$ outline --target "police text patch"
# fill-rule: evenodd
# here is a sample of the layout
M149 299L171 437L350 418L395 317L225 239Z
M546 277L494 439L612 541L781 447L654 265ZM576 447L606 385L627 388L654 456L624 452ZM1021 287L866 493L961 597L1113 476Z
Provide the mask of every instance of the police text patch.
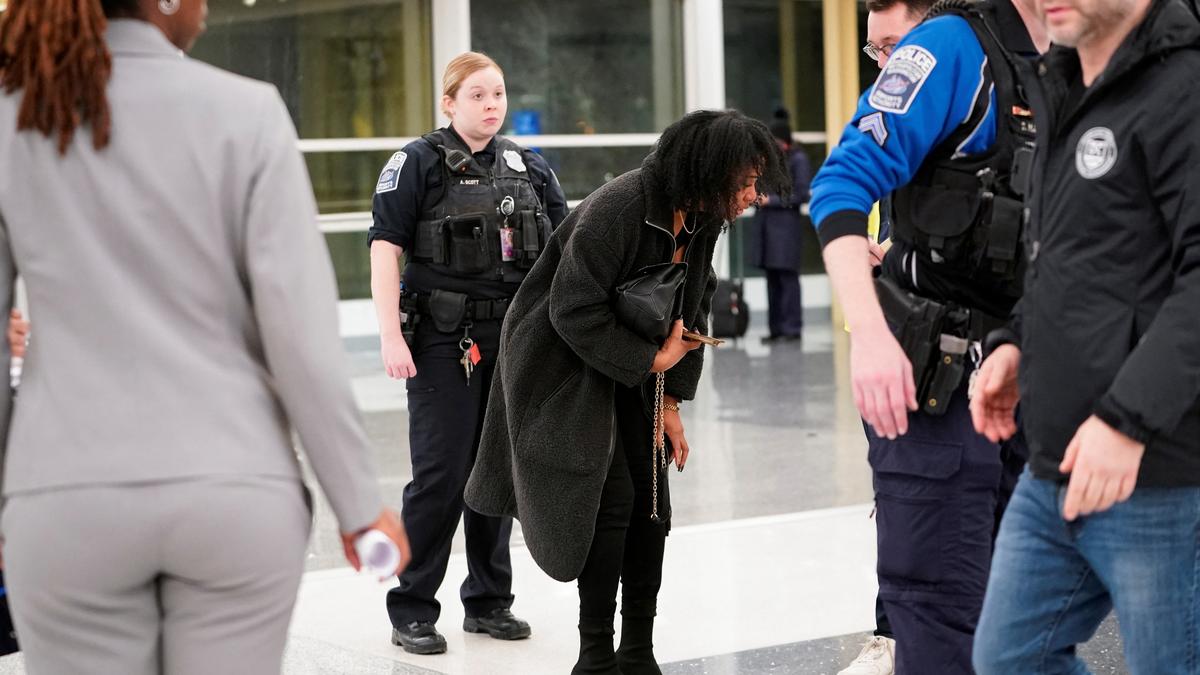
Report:
M913 101L935 67L938 60L927 50L917 45L905 45L894 52L888 59L887 64L874 85L868 101L876 110L900 114L907 113Z
M398 186L400 173L408 155L403 151L397 151L389 160L383 169L378 180L376 190L377 194L396 190Z

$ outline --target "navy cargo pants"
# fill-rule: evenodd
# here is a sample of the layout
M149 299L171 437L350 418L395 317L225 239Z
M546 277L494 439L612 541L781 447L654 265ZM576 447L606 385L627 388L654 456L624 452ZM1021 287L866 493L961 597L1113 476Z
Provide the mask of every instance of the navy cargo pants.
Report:
M468 573L459 593L468 617L477 617L513 604L509 542L513 520L482 515L464 505L463 491L476 456L484 414L498 350L501 321L477 321L470 331L484 358L472 373L469 384L460 361L462 328L450 334L438 332L430 319L422 320L409 344L418 374L407 381L410 450L414 477L404 490L402 515L413 553L412 561L399 578L399 584L388 592L386 603L392 626L400 627L414 621L437 622L441 606L435 596L447 572L453 538L461 517L465 530Z
M868 431L869 461L872 468L877 511L878 575L881 599L896 642L896 675L971 675L971 647L986 588L995 533L1004 506L1028 454L1021 434L1003 444L993 444L973 430L964 383L953 397L945 415L937 417L920 413L910 414L908 433L892 441Z

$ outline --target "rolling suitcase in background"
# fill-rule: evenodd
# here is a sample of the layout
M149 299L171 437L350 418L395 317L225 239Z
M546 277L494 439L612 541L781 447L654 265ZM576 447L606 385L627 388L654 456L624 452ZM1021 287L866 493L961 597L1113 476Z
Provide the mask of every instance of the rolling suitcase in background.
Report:
M723 339L743 337L747 331L750 320L750 310L744 296L744 266L745 248L741 245L743 227L731 227L730 231L738 240L738 253L735 257L736 274L737 280L718 280L712 301L712 314L710 322L710 336Z
M711 336L719 338L739 338L745 335L749 324L750 317L749 308L744 298L742 281L719 280L712 300Z

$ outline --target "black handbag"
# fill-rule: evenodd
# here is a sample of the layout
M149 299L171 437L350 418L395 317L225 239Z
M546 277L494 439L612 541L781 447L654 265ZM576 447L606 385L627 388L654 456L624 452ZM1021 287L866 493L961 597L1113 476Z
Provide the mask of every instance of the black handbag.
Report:
M643 268L634 277L619 284L615 290L614 312L621 323L636 334L657 345L661 345L670 334L672 322L682 316L683 291L688 268L686 263L664 263Z

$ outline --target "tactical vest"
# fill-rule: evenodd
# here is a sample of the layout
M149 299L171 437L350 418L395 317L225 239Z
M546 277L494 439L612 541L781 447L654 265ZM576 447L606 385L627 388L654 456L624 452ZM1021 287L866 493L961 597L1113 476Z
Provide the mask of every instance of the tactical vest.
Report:
M941 0L931 9L925 21L941 15L957 15L965 19L975 33L987 59L980 92L968 119L929 154L910 182L893 194L893 236L927 255L929 259L1014 299L1020 295L1025 262L1020 238L1026 217L1023 198L1028 186L1036 130L1024 90L1017 81L1016 59L1003 45L996 32L995 8L991 2L976 3L965 0ZM969 157L957 152L984 120L991 100L986 92L995 87L997 136L989 152Z
M551 227L528 173L521 146L501 136L495 137L495 161L490 169L480 165L465 144L449 132L439 130L423 136L423 140L439 153L444 188L439 198L427 200L420 218L412 251L414 261L431 266L441 273L456 277L489 281L520 282L542 251L550 235Z

